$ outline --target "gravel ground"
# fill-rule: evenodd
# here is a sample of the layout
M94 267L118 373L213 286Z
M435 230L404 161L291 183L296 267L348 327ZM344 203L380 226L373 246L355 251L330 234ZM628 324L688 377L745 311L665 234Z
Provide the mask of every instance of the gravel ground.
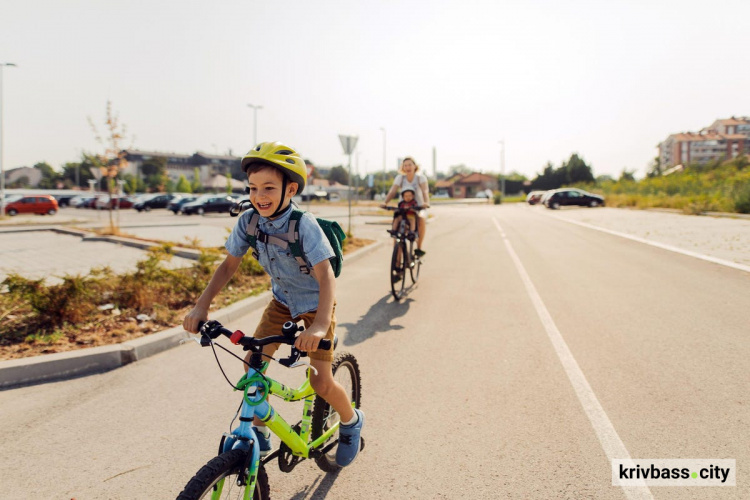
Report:
M666 245L748 266L750 262L750 219L688 215L667 212L609 208L587 209L570 208L553 212L540 207L528 207L535 210L542 210L546 214L565 220L584 223Z

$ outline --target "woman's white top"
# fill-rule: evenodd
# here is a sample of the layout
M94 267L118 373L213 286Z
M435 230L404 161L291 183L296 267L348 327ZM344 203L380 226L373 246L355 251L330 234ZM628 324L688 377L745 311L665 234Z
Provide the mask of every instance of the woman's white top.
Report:
M410 188L414 190L417 202L419 206L424 206L425 203L422 186L426 187L428 182L426 177L416 172L412 182L409 182L405 174L398 174L394 180L394 185L399 187L398 193L400 198L400 193L403 189Z

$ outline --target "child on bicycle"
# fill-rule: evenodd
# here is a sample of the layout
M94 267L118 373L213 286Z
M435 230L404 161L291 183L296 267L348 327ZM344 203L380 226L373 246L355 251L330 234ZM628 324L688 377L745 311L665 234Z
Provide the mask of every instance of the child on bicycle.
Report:
M241 215L225 245L228 254L216 271L194 307L184 319L183 326L188 331L197 333L199 322L207 320L210 303L237 270L243 257L250 247L246 228L252 214L256 211L260 216L257 228L267 237L257 239L255 256L271 278L273 298L265 310L254 334L256 338L278 335L285 321L304 322L306 329L300 333L295 343L297 349L308 352L311 364L317 371L310 374L311 384L317 394L329 403L341 418L336 462L340 466L349 465L359 453L361 429L364 423L364 412L352 407L345 391L333 378L331 366L334 358L333 350L318 350L320 339L333 339L335 324L335 277L329 261L334 253L324 233L311 214L305 213L298 225L299 238L310 273L302 273L300 264L287 250L273 243L271 236L288 233L292 197L303 190L307 179L307 168L301 156L291 148L278 142L267 142L259 144L242 159L241 165L248 177L251 207ZM256 416L254 423L262 457L271 451L270 432ZM264 355L272 356L279 344L263 347Z
M414 189L410 187L406 187L401 192L401 200L398 204L399 209L406 211L406 217L409 223L409 228L412 234L414 234L416 227L416 219L417 215L414 209L418 206ZM403 216L397 212L394 215L392 231L396 232Z

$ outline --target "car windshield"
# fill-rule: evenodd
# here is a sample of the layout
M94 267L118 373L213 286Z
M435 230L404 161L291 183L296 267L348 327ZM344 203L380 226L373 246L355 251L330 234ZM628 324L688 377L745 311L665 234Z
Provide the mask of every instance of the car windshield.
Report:
M23 198L23 196L19 195L10 195L12 196L8 196L5 200L6 203L14 202L19 200Z
M214 194L206 194L199 197L194 201L197 202L205 202L214 198L218 196Z

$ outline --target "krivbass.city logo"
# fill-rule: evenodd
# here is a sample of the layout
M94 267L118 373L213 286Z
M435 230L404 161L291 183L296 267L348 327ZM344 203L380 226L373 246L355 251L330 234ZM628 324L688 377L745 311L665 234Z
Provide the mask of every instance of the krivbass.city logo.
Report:
M612 485L617 486L736 486L736 459L612 459Z

